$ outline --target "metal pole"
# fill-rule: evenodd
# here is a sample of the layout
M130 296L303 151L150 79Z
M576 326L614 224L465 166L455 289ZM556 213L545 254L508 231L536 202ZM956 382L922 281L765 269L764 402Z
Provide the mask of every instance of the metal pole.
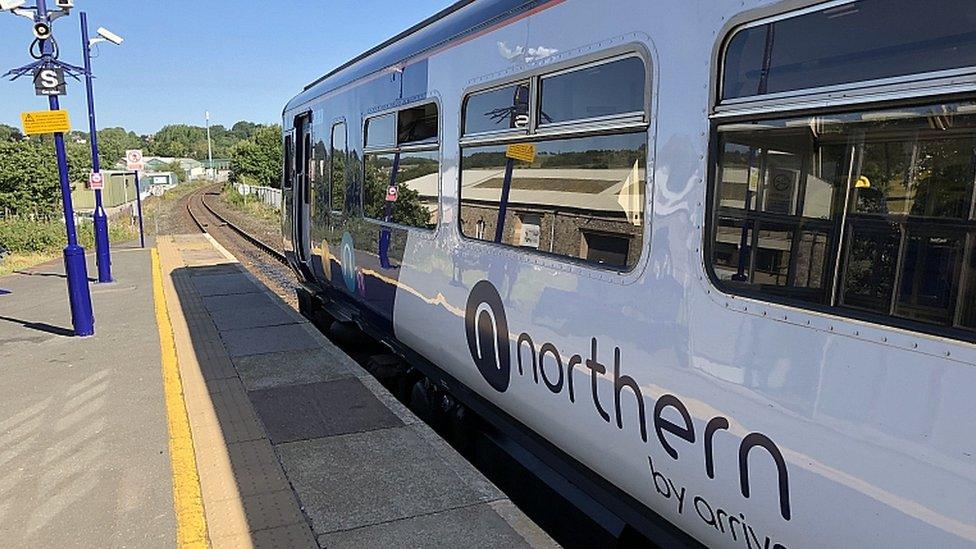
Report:
M211 181L216 181L216 173L214 169L210 124L210 115L209 111L206 111L206 125L208 145L209 172Z
M94 335L94 318L88 282L87 266L84 249L78 245L70 187L67 158L63 133L55 133L54 137L59 173L59 181L61 189L68 244L64 250L64 262L66 271L72 322L76 336L84 337ZM37 0L36 13L36 22L49 22L45 0ZM41 43L44 61L51 61L53 56L53 47L49 39ZM49 108L53 111L60 110L58 96L52 94L49 98Z
M144 231L143 214L141 198L141 192L139 178L139 171L135 171L135 177L136 197L138 214L140 238L140 247L145 249L145 240Z
M95 209L93 218L98 276L98 283L112 283L110 246L107 216L103 206L102 189L95 189ZM100 174L100 164L97 140L97 130L93 94L93 78L91 66L91 56L87 15L84 11L80 15L86 86L91 147L92 153L92 173Z

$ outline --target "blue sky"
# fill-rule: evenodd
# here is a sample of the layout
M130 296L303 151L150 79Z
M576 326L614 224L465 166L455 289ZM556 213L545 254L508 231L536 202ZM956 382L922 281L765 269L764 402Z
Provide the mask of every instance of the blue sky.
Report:
M93 61L98 127L122 126L146 135L169 123L203 124L205 110L211 110L213 123L231 126L235 121L278 122L283 105L306 84L362 52L448 6L453 0L286 0L272 3L258 0L75 0L75 11L55 23L54 32L61 49L61 60L82 66L78 11L86 10L92 32L101 25L126 38L122 47L101 44ZM0 72L30 63L31 22L6 12L0 14ZM18 127L20 111L47 109L47 99L35 96L30 76L14 82L0 80L0 122ZM62 98L62 108L69 109L74 129L87 130L84 83L68 79L68 95Z

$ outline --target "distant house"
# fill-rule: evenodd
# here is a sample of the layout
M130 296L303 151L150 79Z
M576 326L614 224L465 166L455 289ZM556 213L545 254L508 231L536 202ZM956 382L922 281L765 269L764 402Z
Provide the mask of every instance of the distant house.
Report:
M144 162L146 171L169 171L169 166L175 162L179 163L182 173L180 174L181 180L186 181L206 177L207 173L202 162L189 158L164 157L154 156L146 156ZM125 166L125 161L120 161L118 165L123 170Z
M211 171L212 169L214 179L219 182L225 182L229 180L231 165L231 159L214 159L212 162L208 161L201 162L208 177L210 177Z

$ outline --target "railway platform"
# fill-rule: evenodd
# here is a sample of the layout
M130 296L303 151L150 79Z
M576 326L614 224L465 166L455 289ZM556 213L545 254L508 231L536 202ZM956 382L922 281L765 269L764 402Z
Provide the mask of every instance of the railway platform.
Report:
M328 339L242 267L233 256L208 235L159 236L156 249L116 252L113 264L119 283L93 287L97 336L85 339L71 338L60 264L0 279L0 325L0 537L12 546L383 547L549 547L555 544L486 479Z

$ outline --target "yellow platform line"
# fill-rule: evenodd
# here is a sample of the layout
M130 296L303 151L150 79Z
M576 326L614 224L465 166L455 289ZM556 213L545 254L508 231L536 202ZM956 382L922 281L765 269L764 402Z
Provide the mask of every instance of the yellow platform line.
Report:
M177 546L181 548L204 548L209 547L205 514L189 421L184 396L172 326L163 290L162 271L158 249L152 248L152 265L155 311L161 346L163 380L169 436L169 446L172 470L174 506L177 523Z

